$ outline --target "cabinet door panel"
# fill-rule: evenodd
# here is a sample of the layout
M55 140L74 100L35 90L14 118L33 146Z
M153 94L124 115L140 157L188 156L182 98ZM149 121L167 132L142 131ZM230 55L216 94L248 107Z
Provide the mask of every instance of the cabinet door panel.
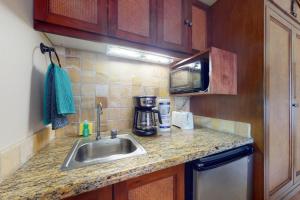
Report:
M167 200L184 200L184 165L181 165L163 170L149 174L126 181L114 185L114 194L115 200L156 200L160 199Z
M148 44L153 44L155 40L155 16L154 12L155 6L155 0L110 0L109 3L109 24L110 34L115 37L135 42L143 43Z
M105 34L107 30L107 4L106 0L66 0L62 1L58 0L36 0L34 6L35 4L35 14L34 18L37 20L43 21L54 24L64 26L71 28L92 32Z
M267 10L273 14L268 13L267 26L267 53L266 57L267 61L266 70L267 104L266 110L267 112L266 122L267 126L268 147L268 191L271 196L282 189L291 185L292 183L292 167L291 120L290 82L291 58L291 43L292 35L291 26L288 24L274 13L269 10Z
M192 48L195 50L203 50L207 48L207 16L206 11L196 6L193 6L192 9L192 20L193 24L192 29Z
M294 46L294 53L293 74L293 93L294 103L300 103L300 31L295 33L294 38L293 44ZM300 182L300 111L299 107L294 107L293 110L293 114L294 121L293 125L294 129L294 144L295 146L294 151L295 149L294 156L294 166L295 178L296 182Z
M158 45L164 48L181 51L189 52L191 49L191 27L185 24L185 20L191 21L191 4L190 0L159 0L157 9L158 11L157 17L158 15L158 41L157 45Z

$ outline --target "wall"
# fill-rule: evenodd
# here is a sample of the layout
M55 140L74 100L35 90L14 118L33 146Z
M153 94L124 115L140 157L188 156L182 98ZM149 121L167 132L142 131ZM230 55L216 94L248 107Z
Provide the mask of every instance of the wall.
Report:
M37 48L40 42L48 43L47 39L41 34L33 30L32 16L33 0L24 1L16 0L0 0L0 22L1 26L0 37L0 61L1 65L0 82L1 99L0 108L0 125L1 129L0 134L0 180L11 173L32 156L34 152L45 146L51 135L49 130L45 129L34 135L33 134L44 127L41 121L42 115L41 111L43 87L43 78L46 67L46 59Z
M191 98L191 111L198 115L229 120L246 122L251 124L252 135L255 141L254 177L254 199L263 199L263 177L264 172L263 163L264 141L263 122L263 92L264 38L264 1L256 0L222 0L213 5L209 14L211 18L210 25L210 44L219 48L232 51L237 53L238 63L238 96L204 96Z
M96 114L96 109L95 104L96 98L101 98L104 107L101 119L101 131L108 131L114 128L121 130L127 130L132 128L134 107L133 102L133 96L144 95L154 95L160 98L169 98L169 67L153 64L146 63L107 56L101 53L96 53L60 47L57 47L63 67L69 74L72 81L73 89L73 93L77 110L77 114L68 118L72 125L58 131L58 134L79 134L79 124L85 120L93 122L95 128ZM174 108L175 103L179 109L186 103L183 109L189 109L189 98L176 98L176 101L171 97L171 104Z

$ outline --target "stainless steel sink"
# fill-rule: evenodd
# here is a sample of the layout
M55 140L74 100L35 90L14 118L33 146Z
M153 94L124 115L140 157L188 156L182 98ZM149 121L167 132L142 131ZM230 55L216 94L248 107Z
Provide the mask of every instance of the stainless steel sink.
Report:
M86 166L99 163L109 162L120 159L126 158L143 154L147 153L142 146L131 136L127 134L122 135L118 135L115 139L106 138L99 140L84 140L86 139L79 140L74 144L70 152L66 158L61 168L64 171Z

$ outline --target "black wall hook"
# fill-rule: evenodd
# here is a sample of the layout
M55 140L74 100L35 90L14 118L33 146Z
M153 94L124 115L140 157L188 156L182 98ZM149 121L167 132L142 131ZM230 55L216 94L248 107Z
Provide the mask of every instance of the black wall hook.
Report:
M59 66L61 67L61 65L60 60L56 51L55 48L46 46L45 44L41 43L40 44L40 49L42 54L49 53L49 57L52 65L54 65L54 62L53 62L51 53L54 52L56 56Z

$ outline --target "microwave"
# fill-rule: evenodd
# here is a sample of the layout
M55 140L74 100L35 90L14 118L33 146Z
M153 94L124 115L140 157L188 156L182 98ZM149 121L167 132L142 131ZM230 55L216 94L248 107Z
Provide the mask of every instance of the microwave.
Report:
M171 69L170 74L170 93L173 94L187 93L200 92L206 92L208 91L209 81L210 65L209 60L209 54L208 52L205 54L200 55L202 56L195 56L197 57L190 59L186 59L189 61L183 61L178 63Z

